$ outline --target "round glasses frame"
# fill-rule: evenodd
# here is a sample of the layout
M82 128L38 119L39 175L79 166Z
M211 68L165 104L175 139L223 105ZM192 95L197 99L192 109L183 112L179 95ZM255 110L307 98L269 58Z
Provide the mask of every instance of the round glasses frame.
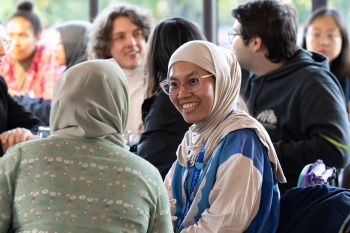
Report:
M176 89L175 93L174 90L172 93L171 88L171 84L170 80L165 80L160 83L160 86L164 92L168 95L175 96L179 94L181 89L181 86L184 86L187 90L192 91L196 91L196 89L200 86L201 82L200 81L198 85L190 86L185 85L182 83L180 83L180 86ZM207 74L209 75L203 75L195 78L204 79L208 77L214 76L214 74Z

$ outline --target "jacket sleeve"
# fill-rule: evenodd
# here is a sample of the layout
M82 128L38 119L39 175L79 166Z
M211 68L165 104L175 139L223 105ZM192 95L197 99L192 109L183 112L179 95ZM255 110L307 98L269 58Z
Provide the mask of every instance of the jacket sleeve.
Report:
M10 149L8 153L4 155L4 156L0 161L0 208L1 212L0 213L0 232L10 232L12 219L13 201L14 189L17 167L19 164L19 151L16 146L12 149Z
M334 166L338 168L344 167L348 163L349 151L333 144L324 139L323 134L342 144L349 145L350 139L350 128L343 96L336 82L327 81L329 82L315 82L311 85L305 86L301 96L298 108L295 114L300 114L299 119L303 120L297 124L301 125L300 130L302 137L300 140L289 140L279 141L274 144L282 166L286 174L293 174L297 171L301 171L305 164L314 163L317 159L321 159L329 166ZM306 77L310 79L315 77Z
M0 86L1 90L3 93L5 105L7 105L7 130L13 129L19 127L25 128L29 129L33 131L37 131L37 128L41 122L31 113L27 111L24 107L19 104L9 95L6 83L5 82L1 77L0 80Z
M202 214L198 222L195 224L181 231L183 233L195 233L234 232L242 232L246 230L258 212L260 202L262 187L262 176L258 169L254 166L253 161L249 158L240 154L235 154L222 164L217 171L216 181L209 195L209 206ZM234 179L234 186L232 183Z

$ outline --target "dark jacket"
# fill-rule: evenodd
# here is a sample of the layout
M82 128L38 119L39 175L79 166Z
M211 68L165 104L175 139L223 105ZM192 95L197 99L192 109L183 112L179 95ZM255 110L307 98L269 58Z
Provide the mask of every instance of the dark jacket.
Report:
M137 147L137 154L144 158L157 167L163 178L164 178L173 163L176 159L176 151L178 146L181 142L185 133L191 125L186 123L180 113L179 113L171 102L169 96L164 93L160 88L153 96L145 100L142 106L142 112L145 129L141 136L140 141Z
M9 95L7 86L3 78L0 75L0 133L9 130L19 127L24 128L30 129L34 132L36 132L40 122L38 119L33 116L30 112L26 111L24 107L20 105ZM0 157L3 153L2 148L0 145Z
M277 233L308 233L312 232L333 233L337 233L343 223L350 214L350 192L349 190L327 185L317 185L304 188L295 188L290 190L281 198L280 205L280 221Z
M345 97L346 103L348 104L350 101L350 75L346 76L340 81L340 83L341 84ZM349 109L348 111L350 111Z
M350 134L349 123L346 111L344 97L339 83L334 75L329 71L327 59L321 55L300 49L284 66L261 77L250 76L243 79L241 94L243 95L253 116L259 120L266 128L273 142L288 183L280 186L282 194L289 188L296 186L298 176L304 166L310 163L314 163L317 159L321 159L329 166L340 168L346 166L349 156L349 152L328 142L323 138L322 134L344 144L350 144Z
M26 110L30 112L36 117L42 121L44 126L49 126L49 122L51 106L51 100L46 100L42 98L33 98L26 96L19 96L15 95L17 96L13 96L13 99L17 101L20 105L24 106Z

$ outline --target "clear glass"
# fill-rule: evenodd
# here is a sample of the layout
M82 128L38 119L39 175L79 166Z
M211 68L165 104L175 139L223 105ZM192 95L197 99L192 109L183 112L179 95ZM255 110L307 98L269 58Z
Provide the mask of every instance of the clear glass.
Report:
M127 145L130 147L132 147L132 146L137 144L140 140L141 136L141 132L135 132L131 130L129 130L123 135Z
M38 134L39 138L48 138L46 137L50 136L50 127L48 126L39 126L38 130Z
M201 80L205 78L213 76L213 74L207 74L209 75L205 75L199 76L201 75L195 76L191 76L184 81L186 82L183 83L176 80L165 80L160 83L160 86L165 93L169 95L178 95L182 86L183 86L189 91L196 92L200 86L201 84Z

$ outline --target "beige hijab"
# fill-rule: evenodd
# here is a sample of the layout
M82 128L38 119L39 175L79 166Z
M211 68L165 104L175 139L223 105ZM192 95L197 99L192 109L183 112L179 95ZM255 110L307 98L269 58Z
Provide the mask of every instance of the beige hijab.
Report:
M54 89L50 118L51 136L70 139L89 139L104 138L120 146L125 146L122 135L126 125L129 105L127 83L126 79L121 69L114 59L106 60L92 60L84 62L74 66L66 71L58 81Z
M267 132L260 123L243 111L236 108L238 102L241 82L241 73L239 65L233 53L226 49L217 46L209 42L203 41L191 41L178 48L171 57L169 63L168 72L173 64L180 61L190 62L198 66L215 75L215 94L213 107L209 115L206 119L191 126L189 130L185 135L183 140L178 149L177 153L180 164L186 166L187 162L193 165L201 148L205 144L206 153L205 151L204 162L208 161L214 150L217 146L220 140L233 131L244 128L250 128L254 129L262 143L267 147L270 161L274 164L274 172L277 178L281 182L286 182L285 178L272 143ZM234 109L232 114L229 113Z

